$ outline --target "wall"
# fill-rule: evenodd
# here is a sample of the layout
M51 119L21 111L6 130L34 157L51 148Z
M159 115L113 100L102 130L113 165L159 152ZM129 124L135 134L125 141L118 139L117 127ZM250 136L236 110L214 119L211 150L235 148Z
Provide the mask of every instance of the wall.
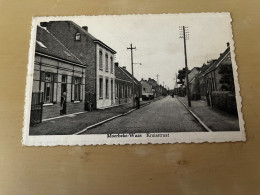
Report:
M38 55L35 55L34 78L32 91L35 92L40 92L38 91L44 92L44 82L40 78L40 70L43 72L48 72L53 74L57 74L57 82L54 82L53 87L53 104L43 104L42 119L45 119L60 116L60 112L61 106L60 107L61 95L61 87L62 75L66 75L67 79L67 86L66 84L67 90L66 99L67 105L66 110L67 114L75 113L84 111L85 87L85 67L74 66L70 64L62 62ZM80 88L80 102L74 102L74 91L72 83L72 76L80 77L82 81ZM54 67L48 67L48 65L56 66ZM72 72L74 68L74 73Z
M183 1L157 0L146 1L134 0L130 1L116 0L108 2L103 0L97 1L82 1L78 0L70 1L65 0L57 1L34 1L30 0L24 1L2 0L0 4L0 44L1 63L0 80L0 125L0 194L130 194L198 194L202 195L215 194L259 194L260 172L260 157L259 153L260 143L259 118L260 100L260 93L259 89L260 77L259 55L260 49L259 41L260 25L260 2L256 0L230 0L210 1L200 0L196 1L190 0ZM173 144L151 145L103 146L21 147L25 87L28 59L31 19L34 16L76 15L121 14L164 13L209 12L229 12L233 15L233 31L236 49L236 55L243 106L242 110L246 124L247 141L234 143Z
M96 97L97 104L97 108L103 108L111 106L115 103L115 76L114 63L113 64L113 73L111 70L111 58L113 59L113 63L114 61L114 56L110 51L98 44L96 44L96 91L97 96ZM103 98L100 98L100 91L99 87L100 83L100 78L103 78ZM100 57L100 50L102 53L102 70L99 65L100 61L99 55ZM108 81L108 97L106 97L106 78ZM108 55L108 70L106 70L106 59L105 61L106 55ZM111 82L113 82L113 87L112 89Z

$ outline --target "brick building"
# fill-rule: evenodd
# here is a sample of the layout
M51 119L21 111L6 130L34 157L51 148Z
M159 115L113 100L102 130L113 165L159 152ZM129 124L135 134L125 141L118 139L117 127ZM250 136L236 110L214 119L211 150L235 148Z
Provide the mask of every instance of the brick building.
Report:
M74 52L78 59L80 59L83 63L87 65L85 73L85 91L86 95L85 102L86 102L85 109L89 108L89 102L95 109L104 108L112 106L115 104L115 84L114 57L115 51L104 43L93 36L88 32L88 27L86 26L81 27L75 23L71 21L51 21L41 23L42 26L45 27L56 37L70 50Z
M35 52L34 66L34 70L32 94L32 102L34 102L36 97L37 93L43 93L42 119L56 117L62 114L67 114L80 112L84 111L85 86L85 71L86 65L79 59L58 40L55 36L45 29L38 26L37 28ZM63 98L66 100L61 104Z
M234 83L232 65L231 60L229 43L227 43L227 47L225 51L219 55L221 56L216 60L212 60L206 69L205 69L201 72L199 77L200 91L204 93L201 93L202 96L206 96L207 91L210 95L213 91L229 91L234 92Z
M118 104L131 103L133 100L132 92L133 88L132 76L126 69L126 67L120 67L118 63L115 63L115 102L118 106ZM141 85L139 81L134 77L134 96L136 96L140 97L141 95Z

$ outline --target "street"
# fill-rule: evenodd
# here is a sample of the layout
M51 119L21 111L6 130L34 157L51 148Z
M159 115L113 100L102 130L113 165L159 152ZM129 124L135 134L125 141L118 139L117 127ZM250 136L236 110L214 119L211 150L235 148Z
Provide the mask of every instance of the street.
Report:
M113 120L95 128L88 130L82 134L92 134L129 133L146 133L153 132L151 133L162 132L199 132L205 131L203 128L177 99L167 96L167 97L152 103L151 104L133 112L125 116L120 117Z

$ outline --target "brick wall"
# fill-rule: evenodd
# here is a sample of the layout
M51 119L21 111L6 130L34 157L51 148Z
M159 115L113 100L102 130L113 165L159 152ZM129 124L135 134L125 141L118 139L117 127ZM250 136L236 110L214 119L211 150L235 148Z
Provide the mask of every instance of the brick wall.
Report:
M91 37L85 34L81 33L81 38L79 41L75 40L75 36L77 32L80 32L77 27L70 22L63 21L60 21L56 22L49 22L47 26L47 29L75 55L84 63L82 64L87 64L87 67L85 73L86 77L85 78L85 84L86 82L85 89L86 93L91 93L95 94L96 92L96 45Z

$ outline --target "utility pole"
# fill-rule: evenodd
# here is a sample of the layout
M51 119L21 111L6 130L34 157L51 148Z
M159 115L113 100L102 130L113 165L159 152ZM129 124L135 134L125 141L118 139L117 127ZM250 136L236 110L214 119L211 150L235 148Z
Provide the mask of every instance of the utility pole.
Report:
M159 86L159 75L158 74L156 75L157 79L157 83Z
M187 87L186 91L187 91L188 106L191 107L190 92L189 84L188 73L187 58L186 43L186 39L190 38L189 37L189 32L186 32L186 29L184 29L188 27L183 26L178 29L182 30L183 36L181 36L179 37L184 39L184 47L185 63L185 72Z
M126 48L131 50L131 61L132 75L132 93L133 103L133 107L135 107L135 103L134 90L134 77L133 64L134 64L133 61L133 49L136 49L136 47L133 47L132 44L133 43L131 43L129 48Z

